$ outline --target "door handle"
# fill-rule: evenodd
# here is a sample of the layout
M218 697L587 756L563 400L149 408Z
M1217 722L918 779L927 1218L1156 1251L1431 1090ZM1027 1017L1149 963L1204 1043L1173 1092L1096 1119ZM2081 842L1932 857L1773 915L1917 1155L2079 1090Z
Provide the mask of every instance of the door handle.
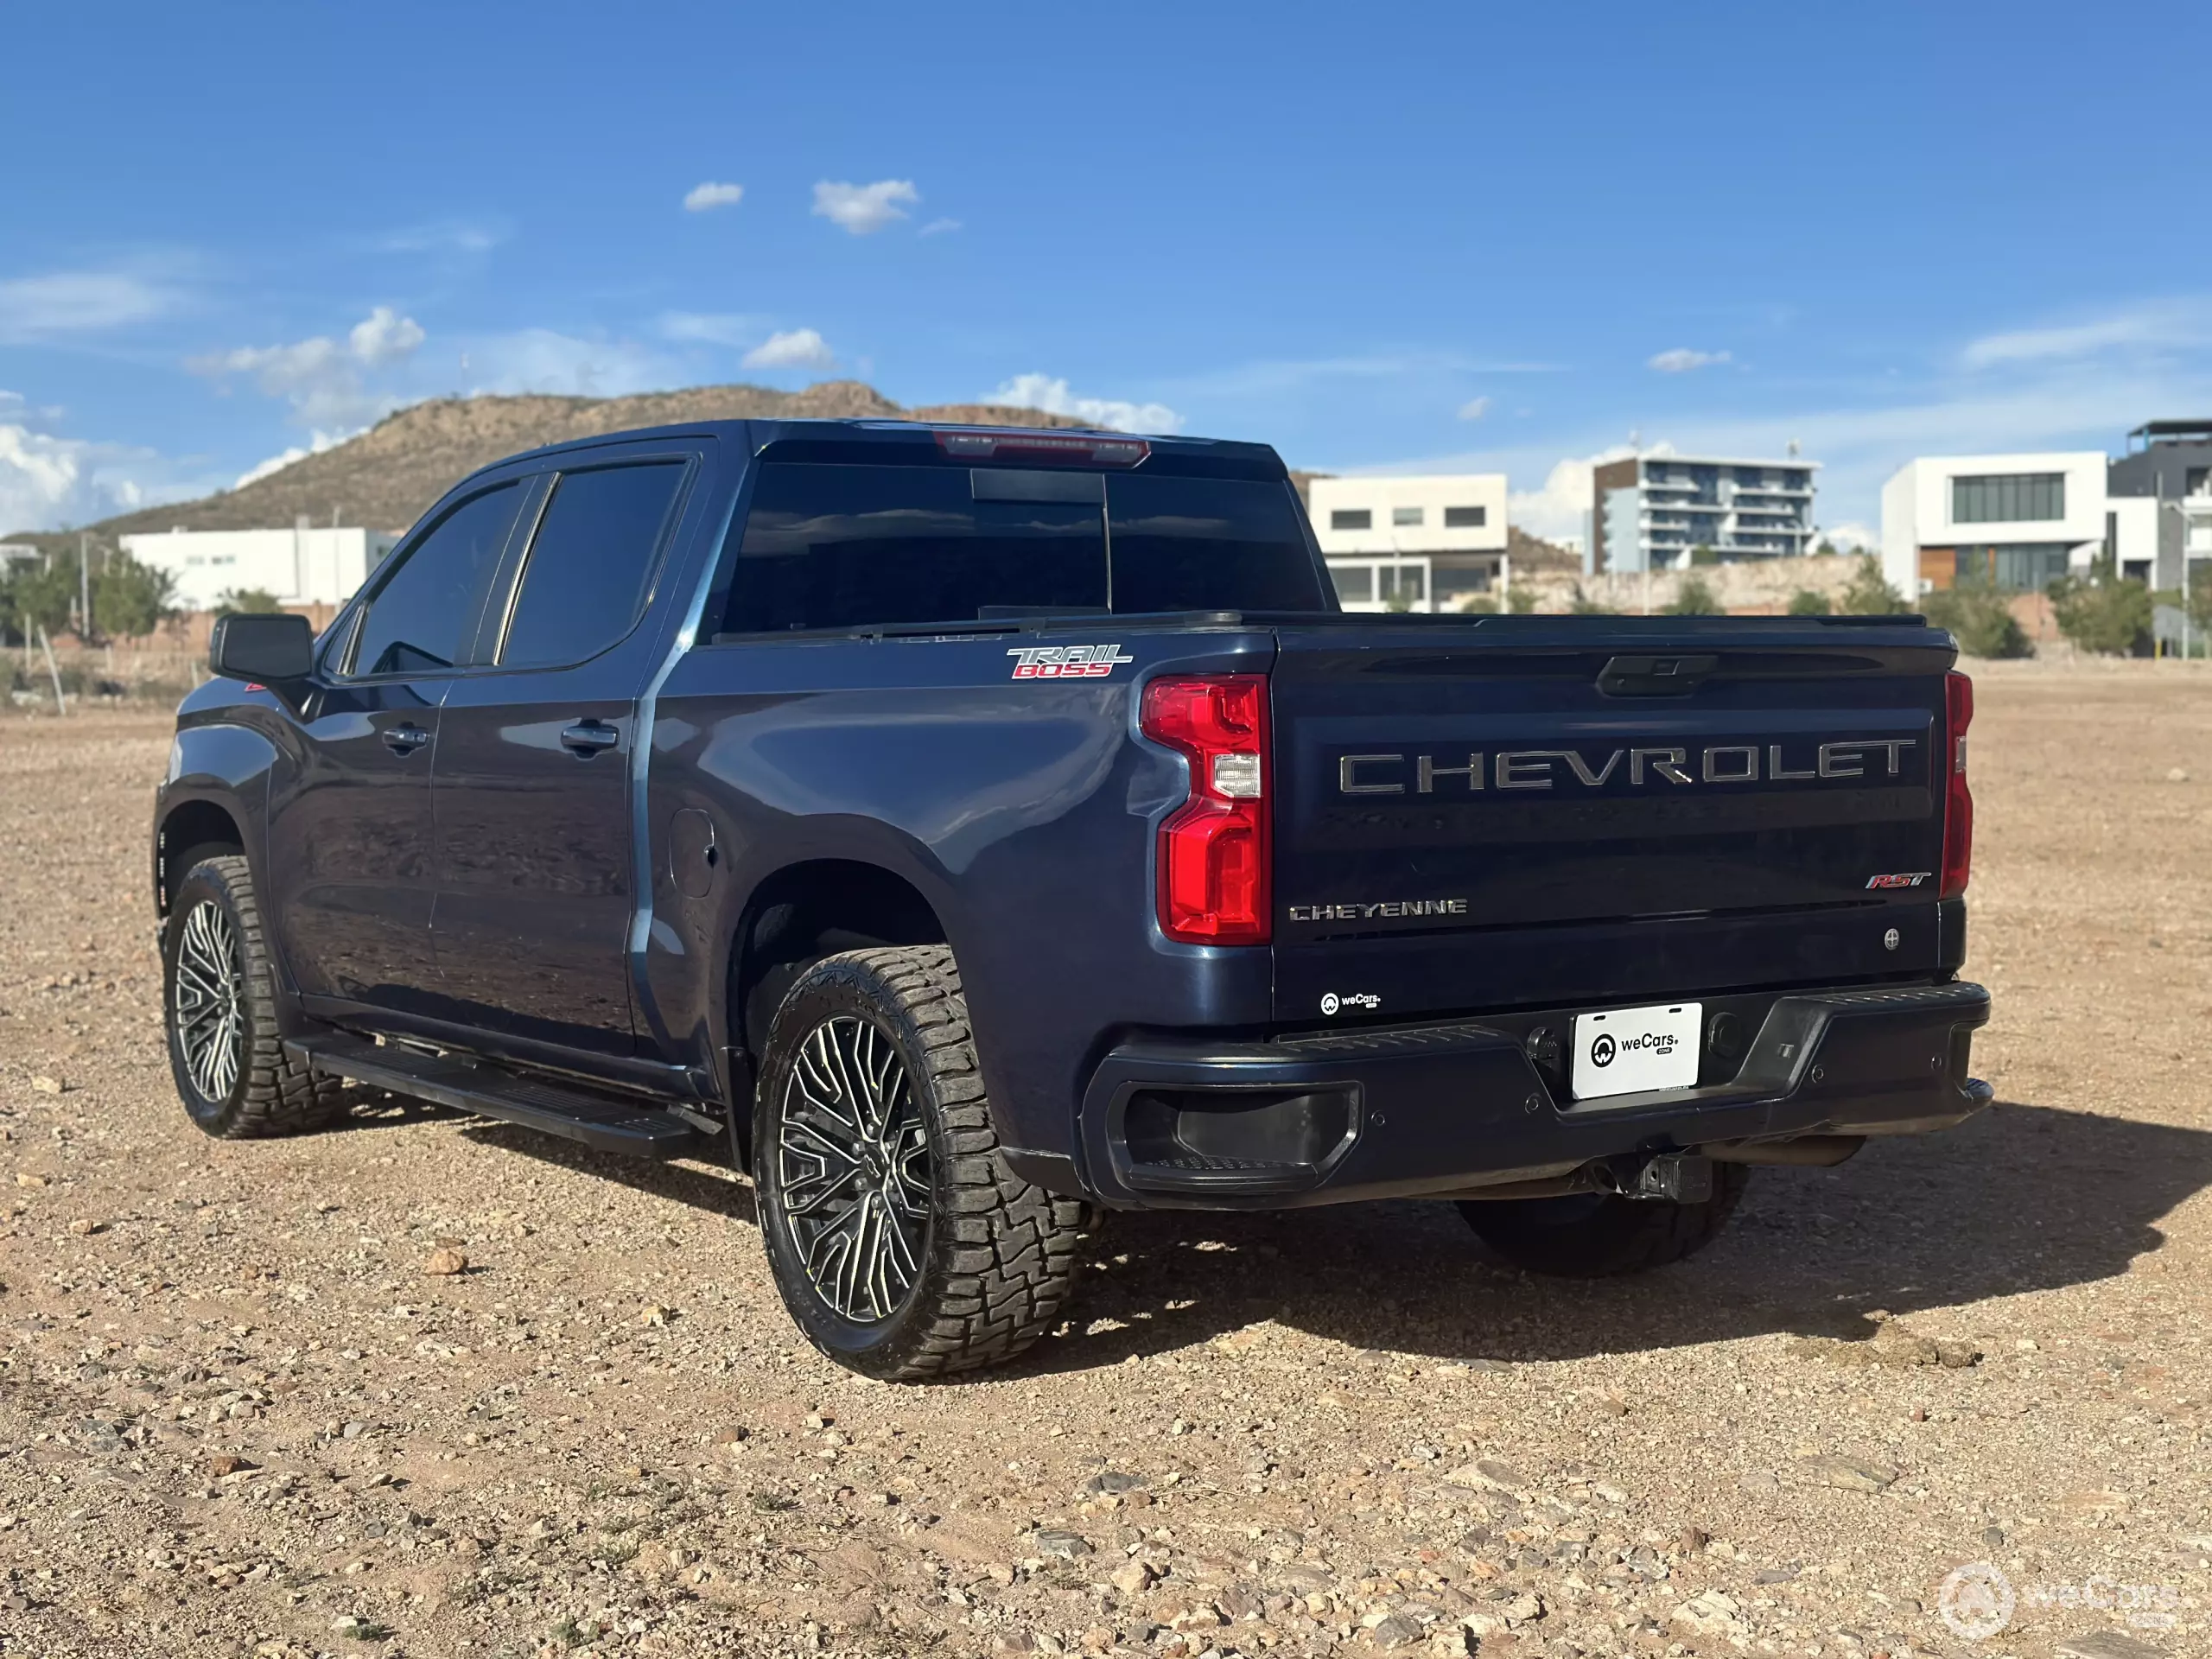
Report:
M385 728L379 733L380 740L392 752L403 757L410 755L429 741L430 734L418 726L407 723Z
M588 719L570 724L561 732L561 743L579 757L585 758L617 746L621 741L621 733L617 727L598 720Z

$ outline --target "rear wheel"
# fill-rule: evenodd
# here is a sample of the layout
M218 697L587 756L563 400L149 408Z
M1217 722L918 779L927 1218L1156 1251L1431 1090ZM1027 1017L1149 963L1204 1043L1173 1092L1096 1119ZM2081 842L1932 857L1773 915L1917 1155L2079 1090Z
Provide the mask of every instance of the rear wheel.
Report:
M768 1259L786 1307L815 1345L851 1370L887 1380L915 1380L977 1368L1019 1354L1052 1324L1071 1292L1084 1206L1021 1180L1001 1157L976 1057L957 969L947 947L920 946L847 952L816 963L798 976L778 1009L766 1047L754 1117L753 1165Z
M1717 1237L1745 1192L1751 1171L1744 1165L1716 1163L1712 1197L1697 1204L1681 1204L1598 1193L1530 1199L1459 1202L1459 1212L1484 1243L1510 1262L1529 1272L1560 1277L1598 1278L1635 1273L1686 1258Z
M209 1135L234 1139L285 1135L322 1127L345 1112L341 1083L315 1075L285 1051L277 1033L274 995L275 980L247 861L242 855L224 854L194 864L178 887L162 938L165 1024L175 1085L191 1120Z

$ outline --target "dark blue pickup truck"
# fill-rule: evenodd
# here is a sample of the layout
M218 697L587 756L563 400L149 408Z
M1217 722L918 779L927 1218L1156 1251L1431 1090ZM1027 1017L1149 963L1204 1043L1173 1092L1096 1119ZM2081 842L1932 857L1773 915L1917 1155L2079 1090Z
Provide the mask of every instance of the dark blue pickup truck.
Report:
M707 423L536 450L473 475L429 512L319 639L296 617L232 616L217 626L211 683L186 701L155 822L170 1056L186 1109L209 1134L238 1138L308 1129L343 1109L347 1079L649 1157L728 1150L756 1183L766 1245L790 1312L824 1352L871 1376L923 1378L1014 1355L1060 1315L1084 1230L1103 1209L1264 1208L1408 1197L1453 1199L1487 1244L1530 1270L1599 1275L1680 1259L1720 1229L1755 1165L1840 1163L1870 1137L1945 1128L1990 1101L1967 1062L1988 995L1960 978L1971 825L1964 743L1973 702L1949 638L1912 618L1379 617L1342 613L1282 462L1265 446L1121 435L825 423Z

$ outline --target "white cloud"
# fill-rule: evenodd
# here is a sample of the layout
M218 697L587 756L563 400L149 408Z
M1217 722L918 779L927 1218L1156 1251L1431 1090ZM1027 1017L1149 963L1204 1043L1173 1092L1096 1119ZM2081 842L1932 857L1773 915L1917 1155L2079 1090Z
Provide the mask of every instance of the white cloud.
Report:
M2077 323L2000 333L1973 340L1962 350L1960 359L1965 369L1977 371L2007 365L2069 361L2132 348L2171 350L2212 344L2212 304L2201 296L2147 303Z
M1131 432L1164 434L1179 431L1185 418L1166 404L1080 397L1072 394L1067 380L1032 372L1010 378L983 400L989 403L1035 409L1073 417L1096 426Z
M736 349L759 339L767 321L762 317L743 314L707 314L673 311L662 314L656 325L660 336L671 341L715 345Z
M321 335L283 346L241 348L188 361L188 368L220 382L233 375L250 376L265 394L289 401L296 418L315 427L348 429L369 424L410 399L370 385L365 375L405 364L427 337L420 325L385 307L377 307L340 341Z
M1562 459L1553 465L1540 489L1512 492L1509 497L1509 522L1535 536L1548 538L1583 533L1585 515L1592 509L1592 472L1599 464L1624 458L1638 452L1624 444L1581 457ZM1655 453L1666 453L1663 445Z
M349 332L349 346L353 356L365 366L378 367L406 359L424 340L426 333L413 319L397 316L390 308L378 307Z
M365 245L372 251L385 253L434 253L476 255L486 252L505 239L507 231L505 226L446 219L409 226L371 238Z
M917 205L922 200L912 181L884 180L864 185L824 181L815 183L812 213L828 219L854 235L869 235L908 215L900 204Z
M941 217L921 226L917 234L926 237L957 232L963 228L963 221L949 217Z
M310 454L321 453L358 435L350 431L329 432L317 430L313 432L308 447L293 446L257 464L240 475L230 487L236 490L281 471Z
M121 445L59 437L11 422L0 422L0 534L11 530L38 530L88 522L149 504L203 495L211 486L210 480L177 477L171 464L152 451Z
M587 339L543 328L530 328L466 341L463 372L472 377L465 386L448 388L467 393L542 394L607 397L662 389L691 380L679 360L632 341Z
M1479 396L1463 404L1457 411L1457 418L1465 421L1479 421L1486 416L1492 405L1492 399L1487 396Z
M735 183L705 181L694 187L683 199L683 205L688 212L701 213L737 205L743 198L745 187Z
M1732 355L1727 351L1711 353L1684 347L1678 347L1656 353L1647 360L1647 367L1659 372L1673 374L1693 372L1705 367L1730 363Z
M741 359L742 366L748 368L795 368L825 369L833 365L836 359L820 334L812 328L776 332Z
M125 327L158 316L173 308L178 298L174 290L136 275L117 271L76 271L0 280L0 343L16 344Z

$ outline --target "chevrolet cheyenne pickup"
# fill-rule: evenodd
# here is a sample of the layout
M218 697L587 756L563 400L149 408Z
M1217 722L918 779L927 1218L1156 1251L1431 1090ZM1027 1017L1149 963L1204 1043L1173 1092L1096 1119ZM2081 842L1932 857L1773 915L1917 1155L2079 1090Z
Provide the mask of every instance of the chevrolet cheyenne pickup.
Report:
M1678 1261L1715 1236L1757 1166L1837 1164L1872 1138L1953 1126L1992 1098L1967 1066L1987 993L1960 980L1971 830L1965 746L1973 700L1949 637L1917 619L1344 614L1281 460L1252 443L862 422L707 423L594 438L528 453L469 476L429 512L318 638L299 616L230 616L216 627L210 682L185 700L154 824L169 1056L187 1112L214 1136L287 1135L327 1122L369 1086L651 1158L728 1154L752 1179L772 1274L794 1320L823 1351L863 1375L925 1379L1013 1356L1060 1317L1087 1229L1116 1208L1250 1209L1397 1198L1452 1199L1489 1249L1531 1272L1597 1276Z

